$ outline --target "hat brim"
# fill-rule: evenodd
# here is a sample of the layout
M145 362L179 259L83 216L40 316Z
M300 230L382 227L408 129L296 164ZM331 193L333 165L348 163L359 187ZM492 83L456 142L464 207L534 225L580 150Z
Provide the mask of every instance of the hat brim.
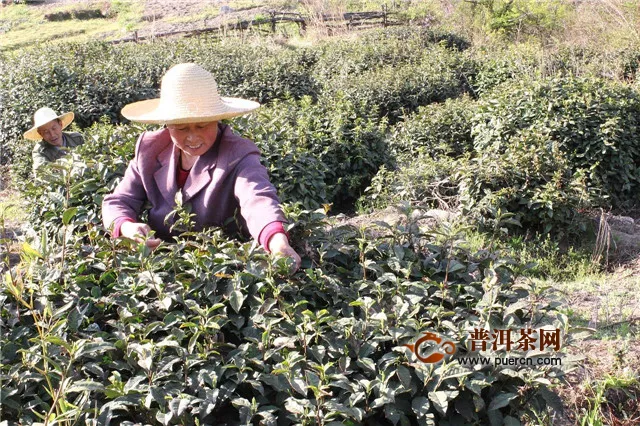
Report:
M24 138L28 140L39 141L43 139L39 133L38 128L55 120L58 119L61 121L61 126L63 131L67 127L73 122L74 118L74 112L68 112L60 115L46 122L42 123L37 123L30 129L24 133Z
M203 111L185 116L178 116L168 108L164 108L159 98L141 101L126 105L121 111L122 115L131 121L153 124L179 124L217 121L227 119L246 114L260 107L260 103L249 100L239 98L221 97L222 104L220 108L215 111Z

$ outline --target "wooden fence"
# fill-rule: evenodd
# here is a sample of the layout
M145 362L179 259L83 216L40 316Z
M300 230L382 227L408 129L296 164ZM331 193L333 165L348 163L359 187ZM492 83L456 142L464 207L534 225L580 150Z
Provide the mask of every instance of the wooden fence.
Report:
M389 12L385 6L382 11L356 12L351 12L338 15L325 15L314 17L305 16L299 13L271 10L268 17L260 17L247 20L239 20L235 22L228 22L222 25L196 29L172 31L150 35L140 36L135 31L132 36L112 41L110 43L137 42L158 38L174 36L188 37L208 33L223 33L230 30L236 30L241 31L254 29L275 33L278 25L294 23L298 25L300 34L304 34L312 23L321 22L327 24L330 30L340 26L349 29L368 26L380 26L385 27L399 24L392 19L394 12Z

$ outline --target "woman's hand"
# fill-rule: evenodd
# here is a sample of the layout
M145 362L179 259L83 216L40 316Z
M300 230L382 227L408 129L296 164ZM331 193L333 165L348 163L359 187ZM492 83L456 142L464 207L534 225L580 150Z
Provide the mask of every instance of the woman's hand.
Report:
M120 228L120 235L127 238L131 239L139 243L145 243L147 247L153 250L162 242L159 238L146 238L149 234L151 232L151 228L147 224L143 223L133 222L123 222Z
M299 268L301 264L301 259L297 252L290 246L288 238L285 234L280 232L272 236L269 241L268 245L270 252L277 256L281 256L290 258L294 262L292 273L296 272Z

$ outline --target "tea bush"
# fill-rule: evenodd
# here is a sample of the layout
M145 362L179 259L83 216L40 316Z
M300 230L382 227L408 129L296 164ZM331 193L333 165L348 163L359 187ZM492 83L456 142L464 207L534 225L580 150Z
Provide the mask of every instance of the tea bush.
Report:
M405 64L385 66L372 70L367 70L355 75L343 74L327 81L323 89L324 93L330 96L340 93L356 102L361 102L370 108L378 107L381 116L387 117L391 124L398 122L404 115L413 111L420 106L456 97L468 90L467 78L472 72L470 62L458 52L449 50L439 46L423 49L413 62Z
M472 88L472 93L477 97L489 92L494 88L506 82L515 81L524 78L531 78L540 77L543 72L543 58L539 46L532 44L523 43L517 45L481 47L473 51L471 55L474 61L474 73L470 74L470 84Z
M358 208L363 211L370 211L387 208L405 202L425 208L431 207L447 210L455 210L459 203L459 184L457 174L460 163L448 157L435 158L426 152L420 152L413 157L405 159L394 168L381 167L357 203Z
M355 76L367 71L373 71L380 68L392 66L400 66L420 61L424 52L438 46L455 51L463 51L470 47L470 43L459 36L455 34L416 27L391 27L387 28L372 30L358 35L357 39L341 40L331 40L320 44L316 49L318 53L318 59L313 70L316 81L322 82L337 77Z
M254 46L233 40L222 43L205 38L176 41L163 41L142 45L111 45L99 43L45 46L21 53L0 63L0 98L4 102L0 115L0 143L3 149L3 162L11 159L21 178L25 178L30 170L30 151L25 150L22 133L32 126L33 111L42 106L49 106L59 111L75 111L76 122L81 128L86 127L107 115L115 124L121 121L120 110L127 103L158 96L161 77L170 66L180 62L195 61L209 69L217 79L221 93L266 102L280 97L291 96L315 95L317 89L308 70L315 62L314 54L303 49L291 51L267 45Z
M462 98L422 108L394 128L390 142L397 164L395 169L382 169L375 177L358 204L362 209L382 208L404 200L419 205L442 208L460 207L465 218L490 231L497 231L510 225L528 233L552 233L555 237L573 235L583 231L587 221L578 212L598 202L606 192L601 188L588 186L588 168L572 161L548 135L537 126L518 126L517 119L531 115L533 108L530 104L504 106L504 113L514 115L497 120L498 114L486 113L487 108L492 109L501 104L500 98L487 95L478 102ZM504 143L496 145L500 139L495 133L507 132L509 125L519 129L511 132ZM510 85L498 93L508 97L513 91Z
M590 206L596 195L588 189L586 170L576 168L556 144L548 142L547 135L532 130L522 132L517 136L512 137L504 151L487 149L458 167L458 175L460 202L465 216L475 220L487 230L499 232L502 227L516 226L529 233L551 233L556 237L573 237L585 231L586 219L579 212Z
M517 159L528 157L535 161L528 166L527 170L537 167L537 162L545 162L549 155L555 156L563 163L557 172L571 176L583 175L588 191L594 194L592 198L597 204L619 208L629 207L639 204L640 154L638 149L640 98L635 90L619 83L593 78L560 77L533 81L513 82L497 89L481 101L479 113L474 116L473 136L476 152L483 157L480 162L488 161L497 167L509 164L524 164ZM502 156L511 161L495 165L494 159ZM607 200L599 199L598 195L605 196ZM551 185L554 180L547 180L546 184Z
M441 42L432 34L389 30L370 33L367 45L351 48L339 43L317 50L251 46L235 41L217 44L203 38L129 46L88 45L68 50L54 50L51 65L44 62L41 49L14 57L0 65L0 94L10 107L2 109L2 146L19 147L18 137L29 125L36 98L60 110L76 109L82 128L106 114L103 122L84 129L88 142L58 163L45 167L36 184L27 186L32 218L20 264L6 273L0 285L0 404L11 425L36 423L193 425L200 424L517 424L535 419L560 405L549 384L572 367L565 358L563 368L476 368L459 363L463 356L538 358L536 351L482 352L471 351L471 329L559 328L570 343L566 317L557 311L550 292L521 277L527 267L488 249L470 249L456 226L431 232L418 226L419 213L407 207L397 227L381 223L368 231L334 224L314 208L330 203L338 210L349 209L367 186L373 188L363 197L372 207L406 198L437 206L442 200L461 200L472 216L493 217L500 227L503 211L521 213L516 219L534 226L569 222L586 189L582 166L575 168L557 144L548 149L546 132L524 126L502 136L500 147L487 146L488 134L503 131L484 115L511 100L506 93L478 105L466 98L421 109L395 130L392 144L399 156L396 170L386 142L386 115L395 120L420 105L457 96L465 91L465 76L476 71L459 51L463 43L454 36ZM171 63L199 61L217 76L222 93L268 102L255 114L233 120L232 127L257 143L291 220L290 235L304 262L300 271L289 276L287 261L272 258L254 244L235 240L213 228L199 233L187 232L152 252L127 240L110 240L100 223L101 198L115 187L133 153L133 145L144 126L111 126L123 104L157 94L159 78ZM458 353L439 366L421 363L404 347L427 329L457 341ZM473 137L476 151L467 155Z
M566 358L562 368L476 368L459 364L458 356L473 356L468 333L475 328L509 329L551 327L567 332L566 317L541 299L541 293L528 282L517 279L523 267L489 252L468 250L455 229L432 234L419 229L408 210L403 224L394 228L380 223L382 233L363 233L353 227L331 227L322 213L287 209L295 226L291 232L304 258L302 271L287 277L287 265L249 244L230 240L215 230L185 235L151 253L124 240L111 242L97 229L84 227L86 219L60 205L57 219L63 226L57 238L38 238L25 245L22 263L6 274L0 288L2 411L12 422L27 424L42 420L85 424L138 423L159 425L246 424L259 421L268 424L384 423L457 424L512 424L560 406L548 380L561 377L570 366ZM427 328L457 341L458 355L438 366L417 362L403 346ZM533 352L510 351L509 357L540 356ZM474 356L505 356L488 350Z
M413 159L420 154L425 154L435 158L440 158L444 156L456 157L473 151L473 139L471 134L472 126L472 119L477 109L477 104L466 95L455 99L449 99L444 102L420 107L416 113L406 116L404 120L392 128L391 136L389 142L390 148L396 157Z
M376 110L344 98L321 97L315 104L311 98L307 97L298 101L292 100L274 102L270 107L260 109L254 117L244 117L234 120L234 125L241 134L256 142L261 149L272 180L284 202L301 202L307 207L315 208L323 204L333 204L338 211L351 210L354 202L366 187L381 165L389 163L390 159L386 142L386 123L377 118Z

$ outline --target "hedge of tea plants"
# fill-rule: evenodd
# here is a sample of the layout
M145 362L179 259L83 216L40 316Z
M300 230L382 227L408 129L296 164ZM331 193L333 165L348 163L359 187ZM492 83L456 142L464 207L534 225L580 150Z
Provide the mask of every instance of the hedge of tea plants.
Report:
M230 38L222 41L205 37L140 44L109 45L104 43L47 45L8 55L0 64L0 97L4 105L0 113L0 161L13 163L20 179L27 178L30 167L30 146L23 141L21 135L30 127L33 113L37 108L46 105L60 111L74 110L79 128L85 128L107 115L114 124L122 120L119 112L126 103L157 96L161 77L168 68L179 62L197 62L213 73L223 94L253 99L265 104L278 99L309 97L315 98L323 92L335 93L338 89L352 95L352 102L373 104L388 96L389 106L377 108L379 113L397 117L401 109L411 110L422 104L458 95L464 90L465 70L473 64L460 50L464 43L453 35L416 29L374 31L354 47L340 41L323 43L313 47L294 48L259 40ZM407 64L420 63L420 72L409 86L403 85L386 66ZM364 72L367 80L379 81L379 88L369 94L358 93L363 84L354 80L352 89L346 76L363 81L360 77ZM393 78L397 81L383 90L388 78ZM404 49L397 49L400 42Z
M409 193L418 198L409 198L416 203L441 204L442 195L456 194L465 214L493 227L501 214L510 213L516 215L513 223L524 229L565 234L579 234L584 232L586 223L579 213L581 209L596 206L618 209L630 208L639 205L640 152L637 146L640 103L638 92L627 84L598 78L564 76L542 79L511 81L497 86L476 100L462 98L424 107L395 127L390 142L390 148L397 160L397 169L384 168L373 180L373 184L359 205L382 207L400 201Z
M124 240L110 240L100 225L99 208L102 197L113 187L124 166L120 153L139 129L102 124L91 128L98 139L44 170L28 195L49 202L40 206L36 234L24 244L21 263L4 274L0 300L1 410L9 425L34 423L195 425L200 424L517 424L550 415L562 406L550 385L552 380L561 379L572 364L566 357L561 367L494 368L460 365L459 356L536 358L546 355L537 351L473 352L469 332L475 328L559 328L567 344L572 341L565 315L558 312L552 294L525 278L526 267L497 253L471 249L455 226L432 233L419 227L419 212L407 207L399 225L379 224L370 232L333 222L321 211L310 211L288 204L292 240L303 258L302 270L290 276L287 261L271 258L253 243L232 239L215 229L199 233L186 232L153 252ZM413 343L424 329L440 333L457 343L457 354L440 365L420 363L403 345ZM183 227L189 228L188 216L178 211Z
M364 190L382 165L392 163L386 140L386 120L380 120L376 109L364 103L354 102L347 97L338 95L331 97L323 95L315 103L309 96L297 101L289 100L277 101L268 107L262 108L256 115L236 120L232 123L239 133L255 142L263 153L263 159L269 170L271 178L285 202L300 202L307 208L316 208L323 204L334 204L336 210L349 209Z

